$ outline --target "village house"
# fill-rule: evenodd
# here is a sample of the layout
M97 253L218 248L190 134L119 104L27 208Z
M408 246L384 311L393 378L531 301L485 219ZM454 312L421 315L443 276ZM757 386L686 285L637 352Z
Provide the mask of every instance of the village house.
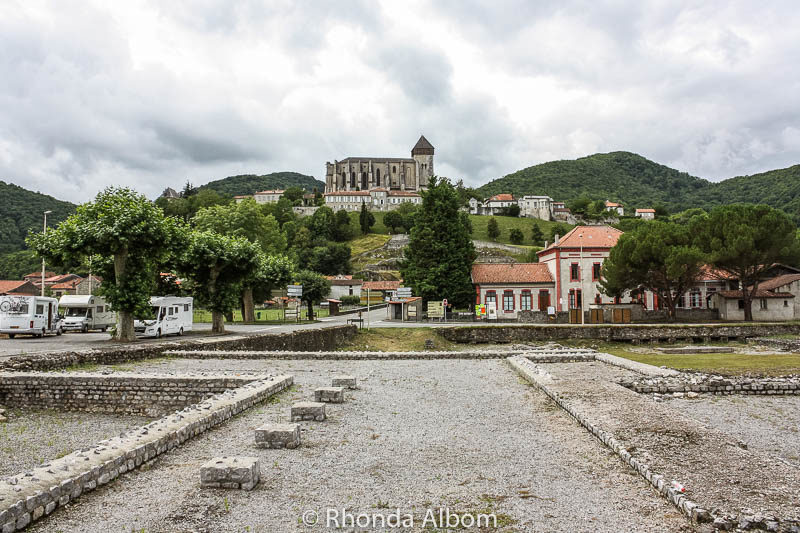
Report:
M775 292L759 288L753 296L751 308L753 319L757 321L774 321L793 320L795 316L795 296L788 292ZM744 320L744 301L740 290L731 290L714 293L712 303L719 311L719 319L727 321L739 321Z
M800 317L800 273L789 273L780 275L774 278L764 281L759 284L759 289L779 293L791 293L794 297L792 300L794 308L793 318Z
M0 296L5 295L29 295L33 296L41 294L41 289L29 281L23 280L0 280Z
M392 297L397 290L402 284L402 280L390 280L386 281L383 280L379 281L363 281L361 288L361 292L362 300L364 300L369 290L370 295L370 300L372 301L376 300L376 293L380 294L381 300Z
M25 275L22 279L31 283L37 286L41 286L42 280L42 275L41 271L37 272L33 272ZM45 280L56 276L55 272L46 271L44 276Z
M638 209L638 207L635 211L635 217L641 218L645 220L653 220L655 217L655 209L648 209L650 208L642 209Z
M622 204L613 202L607 200L605 203L606 210L613 211L620 216L624 216L624 208Z
M407 202L415 204L422 204L422 197L418 193L411 191L403 191L391 190L383 188L377 188L367 191L341 191L324 193L325 205L336 211L343 209L351 211L360 210L364 203L369 209L379 211L389 211L399 208L403 203Z
M520 217L536 218L544 220L553 220L553 214L553 199L548 196L539 196L527 195L518 200L518 204L520 208Z
M339 299L344 296L360 296L363 280L357 279L353 279L352 275L338 275L336 276L327 276L325 277L331 281L331 289L328 298Z
M517 319L520 311L538 310L546 313L555 295L555 286L553 277L547 266L542 263L474 263L472 269L471 277L476 293L476 304L496 307L498 319Z
M277 203L283 195L285 191L283 190L266 190L253 193L253 197L257 203L261 204L272 203Z

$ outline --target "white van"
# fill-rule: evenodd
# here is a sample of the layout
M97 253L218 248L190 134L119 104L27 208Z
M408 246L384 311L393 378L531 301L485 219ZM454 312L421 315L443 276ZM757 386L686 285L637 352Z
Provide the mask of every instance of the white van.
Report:
M63 330L68 331L73 330L85 333L89 331L98 329L104 331L116 324L116 313L111 311L110 307L102 297L89 295L65 295L58 301L63 315Z
M152 313L151 318L139 319L134 322L134 329L137 334L147 337L158 337L171 334L183 335L185 331L191 331L193 322L193 298L186 297L163 296L165 297L151 297L150 302Z
M62 324L58 312L58 302L55 298L34 296L18 296L6 295L0 297L0 333L5 333L12 339L18 334L25 334L40 337L49 333L62 334Z

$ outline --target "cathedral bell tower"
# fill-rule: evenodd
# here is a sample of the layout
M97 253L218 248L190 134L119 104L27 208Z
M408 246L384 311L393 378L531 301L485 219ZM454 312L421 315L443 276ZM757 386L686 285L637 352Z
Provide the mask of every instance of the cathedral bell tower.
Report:
M434 146L422 135L416 144L412 149L411 153L412 157L416 162L416 189L424 188L428 188L429 178L434 175L433 159L434 155Z

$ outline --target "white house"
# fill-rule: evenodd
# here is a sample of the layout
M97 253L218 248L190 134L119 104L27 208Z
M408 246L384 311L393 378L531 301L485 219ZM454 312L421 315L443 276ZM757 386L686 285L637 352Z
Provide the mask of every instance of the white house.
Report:
M517 201L520 208L520 216L524 217L537 218L544 220L552 220L554 214L553 209L553 199L548 196L539 196L527 195Z
M335 191L324 194L325 200L325 205L336 211L341 209L350 210L360 210L362 204L366 204L371 210L382 211L387 211L396 209L403 203L407 202L415 204L422 204L422 198L420 194L410 191L405 191L391 190L383 188L375 188L368 191Z
M754 296L751 307L753 319L759 321L776 321L793 320L795 316L795 298L793 294L786 292L775 292L758 288ZM712 303L719 311L720 320L735 321L744 320L744 303L740 290L719 291L712 297Z
M325 276L331 281L331 289L328 297L334 299L339 299L344 296L360 296L363 283L363 280L357 279L353 279L351 275L339 275L335 276Z
M651 209L635 209L635 216L647 220L651 220L655 218L655 209Z
M605 203L606 210L614 211L620 216L624 216L624 208L622 204L613 202L607 200Z
M498 319L517 319L519 311L537 310L546 312L554 296L555 287L552 276L546 265L539 263L474 263L472 269L471 277L476 293L476 304L483 305L495 304Z
M267 190L254 193L253 197L257 203L263 204L264 203L277 203L285 191L283 190Z

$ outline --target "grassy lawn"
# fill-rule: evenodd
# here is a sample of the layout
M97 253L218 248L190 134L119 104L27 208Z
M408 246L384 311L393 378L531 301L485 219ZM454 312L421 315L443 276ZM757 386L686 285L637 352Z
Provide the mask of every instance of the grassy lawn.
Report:
M348 343L341 346L338 350L343 351L355 350L362 351L425 351L425 340L430 339L434 340L434 350L457 350L459 345L448 341L436 333L435 328L372 328L368 331L363 329Z
M729 375L742 375L747 374L775 376L800 373L800 354L753 354L731 353L703 354L663 354L650 349L634 350L628 343L600 343L588 341L563 341L562 344L583 347L596 346L599 351L636 361L656 366L663 366L680 370L688 370ZM741 343L729 343L715 342L708 345L730 346L736 349L748 348L748 345Z
M362 253L374 250L380 248L386 244L391 237L387 234L377 234L374 233L366 235L360 235L352 240L348 243L351 248L351 256L356 256Z
M283 318L283 311L280 309L256 309L256 323L267 323L282 322ZM193 319L195 323L211 323L211 312L200 309L195 309L193 315ZM329 315L328 309L322 309L315 307L314 312L316 318L323 318ZM243 322L241 310L234 310L234 323L238 322L241 323ZM307 310L304 304L301 314L301 320L307 319Z

